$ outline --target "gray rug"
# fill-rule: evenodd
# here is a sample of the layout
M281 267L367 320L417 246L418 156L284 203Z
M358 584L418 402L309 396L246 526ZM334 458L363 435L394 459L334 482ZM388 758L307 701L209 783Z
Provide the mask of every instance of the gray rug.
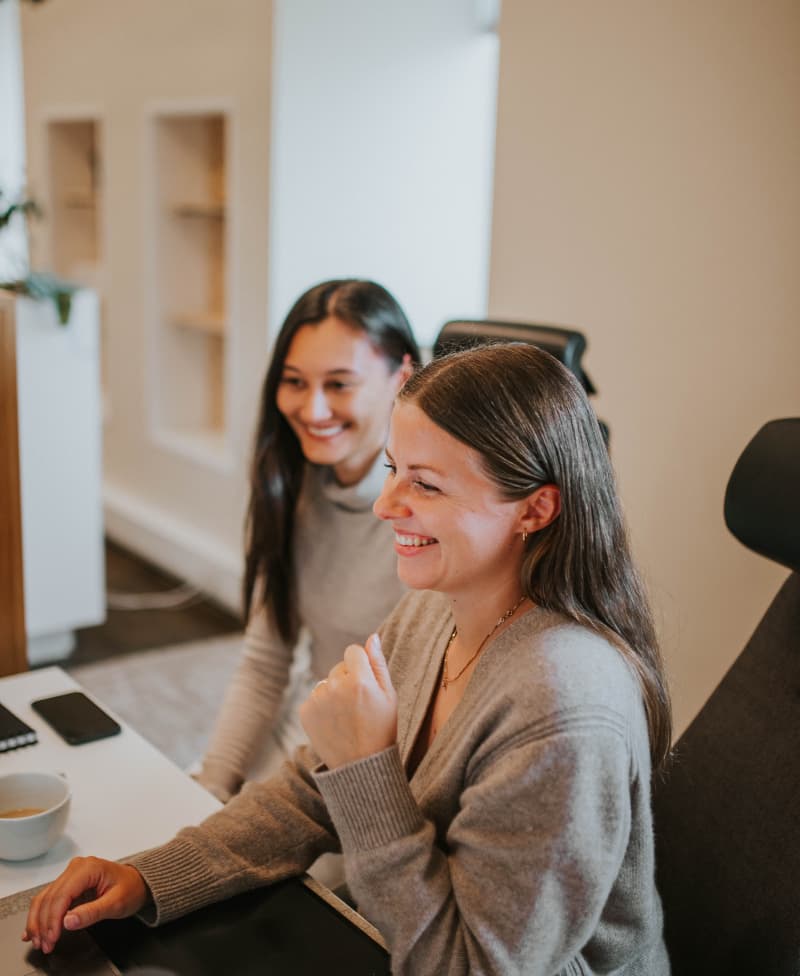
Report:
M234 634L116 657L98 663L65 668L74 678L134 729L182 768L189 766L203 754L218 708L242 646L242 635Z

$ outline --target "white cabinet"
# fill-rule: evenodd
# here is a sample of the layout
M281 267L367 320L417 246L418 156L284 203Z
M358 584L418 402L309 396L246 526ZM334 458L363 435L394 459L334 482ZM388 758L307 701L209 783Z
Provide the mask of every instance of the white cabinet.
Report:
M30 664L64 657L72 649L74 628L101 623L105 618L104 555L101 489L102 477L101 401L100 397L98 299L94 292L83 289L74 295L69 325L60 325L52 302L19 298L16 303L18 404L26 630Z

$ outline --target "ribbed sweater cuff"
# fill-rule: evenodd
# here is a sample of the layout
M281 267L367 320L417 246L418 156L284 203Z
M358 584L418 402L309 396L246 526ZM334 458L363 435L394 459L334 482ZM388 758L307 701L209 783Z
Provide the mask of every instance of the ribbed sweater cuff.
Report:
M421 827L424 821L411 791L396 745L384 751L335 769L315 772L314 777L336 828L344 853L376 849L412 833Z
M153 904L148 904L138 915L148 925L161 925L220 898L219 881L209 870L208 859L193 846L179 837L166 844L141 853L127 859L142 875L151 893Z
M227 763L214 759L206 758L203 762L201 770L194 778L205 788L223 803L227 802L241 787L244 777L239 774Z

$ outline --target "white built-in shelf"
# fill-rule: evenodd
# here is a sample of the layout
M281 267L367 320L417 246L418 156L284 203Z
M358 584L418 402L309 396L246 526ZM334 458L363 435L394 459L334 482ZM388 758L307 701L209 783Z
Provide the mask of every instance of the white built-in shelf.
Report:
M154 117L154 251L157 280L157 383L160 391L156 422L160 442L178 453L217 464L224 453L226 422L226 369L228 321L226 286L228 277L227 166L226 114L218 110L181 112L169 110Z
M86 189L64 190L61 202L64 207L74 209L94 210L97 205L96 194L90 190Z
M95 282L83 281L79 275L83 268L98 264L101 255L99 121L91 118L52 118L47 126L48 155L51 205L48 215L50 226L54 270L61 276L92 287Z
M225 216L225 204L220 202L187 201L173 203L170 208L172 212L179 216L188 217L212 219L223 219Z
M172 324L179 328L191 330L220 338L224 336L226 323L223 315L210 312L188 312L175 314L171 318Z
M104 313L104 245L102 231L103 208L102 151L102 123L99 116L54 113L48 116L46 134L49 198L43 222L49 233L52 269L59 276L97 292L100 300L101 380L104 402L109 402L106 362L107 325Z

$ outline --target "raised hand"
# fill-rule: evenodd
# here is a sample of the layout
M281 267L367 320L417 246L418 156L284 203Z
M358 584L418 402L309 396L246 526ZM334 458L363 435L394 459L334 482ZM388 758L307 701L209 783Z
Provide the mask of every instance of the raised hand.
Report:
M106 918L123 918L134 914L144 906L148 897L148 890L142 877L133 866L91 857L73 859L62 874L46 888L34 897L30 907L26 927L21 937L46 954L51 952L63 930L79 930ZM89 900L77 905L72 904L92 891L95 895Z
M329 769L378 753L396 742L397 726L397 699L377 634L372 634L364 646L350 645L346 648L343 660L332 669L327 679L319 683L300 709L301 721L315 751Z

